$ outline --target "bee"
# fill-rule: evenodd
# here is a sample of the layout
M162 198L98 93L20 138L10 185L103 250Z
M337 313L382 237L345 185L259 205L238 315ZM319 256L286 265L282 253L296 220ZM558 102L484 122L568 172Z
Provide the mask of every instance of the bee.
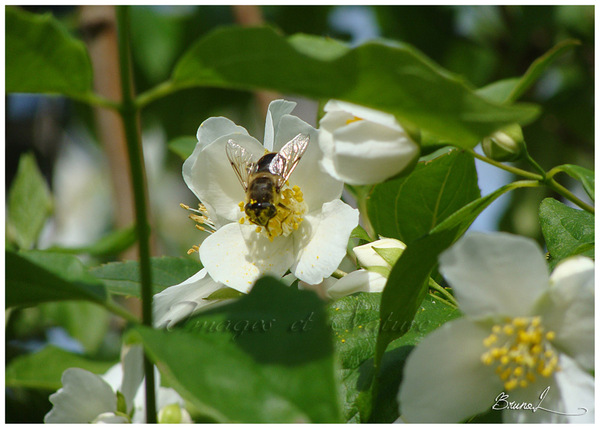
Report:
M251 222L260 226L264 226L270 236L268 224L270 220L276 216L278 207L289 210L286 206L281 203L281 190L296 167L308 146L309 140L309 135L299 134L284 145L279 152L270 152L261 157L258 161L254 162L252 154L230 139L226 145L226 154L246 194L246 203L243 209Z

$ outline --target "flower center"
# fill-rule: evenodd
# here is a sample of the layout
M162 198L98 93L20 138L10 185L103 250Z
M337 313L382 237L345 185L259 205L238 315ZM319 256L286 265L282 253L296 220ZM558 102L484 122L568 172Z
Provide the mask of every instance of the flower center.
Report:
M483 343L489 350L481 355L481 359L484 364L489 366L496 365L495 371L504 383L504 388L508 391L518 387L524 388L535 381L538 376L548 377L561 369L558 365L558 357L551 343L555 336L554 331L545 331L539 316L530 318L520 317L507 320L504 325L493 325L491 335L484 339Z
M279 193L279 201L275 204L276 210L275 216L269 219L266 227L257 226L256 233L262 233L272 241L274 237L281 236L287 237L295 230L299 229L299 225L303 220L303 216L307 210L307 206L303 198L303 194L299 186L296 185L291 188L286 187ZM252 223L251 219L246 215L238 221L243 224L247 221ZM240 211L244 211L245 203L240 201Z

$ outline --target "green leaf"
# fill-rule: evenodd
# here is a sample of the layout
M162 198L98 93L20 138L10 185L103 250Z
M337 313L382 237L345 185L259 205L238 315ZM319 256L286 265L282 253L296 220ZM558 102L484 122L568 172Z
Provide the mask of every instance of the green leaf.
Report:
M447 322L457 318L461 315L460 311L437 300L427 295L418 310L408 332L400 338L390 343L389 349L383 356L380 367L376 392L372 400L373 406L369 422L394 422L398 417L398 404L396 400L402 378L403 368L410 351L428 334Z
M409 245L393 268L385 287L383 294L380 320L388 320L402 329L387 331L381 329L378 336L375 360L376 366L380 365L381 359L389 343L405 334L405 328L413 319L417 309L427 291L427 284L430 273L437 264L437 259L440 254L465 233L468 228L481 212L500 196L509 191L527 185L533 185L529 182L515 182L506 185L486 196L473 201L460 209L448 217L427 234Z
M575 209L567 206L551 198L547 198L542 201L539 212L541 228L545 239L550 258L551 266L555 266L559 261L570 256L581 255L594 258L595 233L594 222L594 215L582 210Z
M207 300L220 300L238 298L244 295L243 293L231 288L223 288L217 290L204 299Z
M35 243L48 216L52 210L52 202L50 192L47 184L38 167L33 154L29 153L21 156L16 176L12 184L8 194L7 227L7 233L20 248L28 249Z
M101 238L93 244L89 246L74 248L67 248L55 246L51 247L45 250L59 253L78 254L89 254L93 256L101 256L118 254L132 246L136 241L135 225L130 227L113 231Z
M81 368L97 374L103 374L117 362L109 362L93 360L84 357L64 350L54 346L46 346L41 350L31 354L20 356L12 360L10 364L6 367L5 380L6 387L20 387L53 390L57 390L62 387L61 378L62 374L66 369L74 367Z
M180 328L169 331L159 331L137 326L128 338L129 341L141 340L152 361L156 364L170 385L202 413L220 422L272 423L329 422L341 422L334 371L333 349L323 303L313 292L293 290L273 278L263 278L257 282L249 294L232 303L204 313L189 320Z
M90 269L90 273L102 282L112 294L140 297L140 281L139 262L135 261L127 261L125 262L114 262L95 267ZM151 258L151 263L153 290L153 294L158 293L168 287L180 283L198 272L202 267L199 261L184 258L170 257Z
M392 270L383 292L380 316L380 325L375 358L375 362L377 367L389 343L394 340L403 336L409 329L417 311L427 293L427 283L430 273L437 264L437 259L440 253L447 249L458 237L459 226L451 228L429 234L417 239L408 246Z
M412 346L417 344L426 334L459 315L457 310L429 297L424 300L411 325L407 334L392 343L388 352L384 355L378 385L377 398L370 413L371 392L370 385L373 375L373 359L379 327L379 307L382 294L374 293L359 293L336 301L328 305L328 312L335 338L334 342L340 359L340 377L342 381L342 395L344 403L344 415L349 422L393 422L397 417L398 408L395 398L397 394L404 362ZM394 325L384 321L385 329L394 329Z
M473 157L465 152L454 150L431 161L420 162L409 176L376 185L367 201L367 209L371 223L379 235L398 239L408 244L427 233L446 218L462 207L480 196Z
M107 299L107 293L102 283L87 273L86 268L76 257L69 255L39 251L32 251L16 253L7 250L5 254L6 262L6 307L21 306L31 306L44 302L68 300L85 300L103 304Z
M385 262L392 266L395 264L405 249L400 248L380 248L372 245L373 250L380 256L384 259Z
M93 80L91 63L84 44L70 35L50 14L39 15L26 12L14 7L6 7L5 51L6 65L5 91L10 92L37 93L55 93L78 97L91 93Z
M585 168L577 165L565 164L554 168L553 170L561 171L566 173L573 178L581 182L585 191L592 200L595 201L595 175L594 171Z
M195 147L198 141L196 137L188 136L182 136L184 137L179 137L169 142L168 145L169 149L184 160L185 160L192 154Z
M383 41L371 41L350 50L335 42L311 36L296 36L286 39L269 28L252 28L232 27L218 29L198 41L177 63L172 78L172 90L195 86L206 86L253 90L261 88L319 99L338 99L392 113L404 124L434 133L441 140L472 148L484 137L504 126L516 122L523 124L531 122L538 115L538 109L531 105L501 106L490 102L476 95L462 79L441 68L411 46Z
M476 93L482 97L492 102L498 103L502 103L506 101L511 93L516 87L520 83L520 78L508 78L496 81L481 88L477 89Z
M511 78L505 79L495 82L477 90L477 94L495 103L511 103L517 100L532 86L554 61L566 51L576 46L581 44L578 40L570 39L559 43L543 55L535 60L520 78Z
M538 80L541 75L555 59L561 55L566 51L582 43L577 40L570 39L560 42L542 56L536 59L531 65L508 96L506 101L510 103L515 101L520 98L531 85Z
M359 226L355 227L351 233L350 238L357 238L366 242L370 242L372 241L365 229L362 226L358 225Z

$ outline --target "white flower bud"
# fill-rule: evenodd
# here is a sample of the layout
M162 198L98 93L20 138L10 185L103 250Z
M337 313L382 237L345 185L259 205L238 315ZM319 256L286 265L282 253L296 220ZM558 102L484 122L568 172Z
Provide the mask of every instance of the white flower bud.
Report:
M373 242L352 248L360 265L366 268L379 267L383 267L387 269L391 269L406 247L404 243L398 240L390 238L384 238Z
M398 122L393 115L341 101L331 100L324 107L326 113L320 122L319 141L324 157L320 162L323 169L333 177L353 185L375 184L395 176L413 167L419 155L419 146L411 135L418 135L417 130L409 133Z

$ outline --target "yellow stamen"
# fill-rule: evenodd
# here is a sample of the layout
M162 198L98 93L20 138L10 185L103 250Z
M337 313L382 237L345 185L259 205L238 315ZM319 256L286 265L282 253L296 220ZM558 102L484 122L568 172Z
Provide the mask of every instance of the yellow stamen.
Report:
M547 378L560 369L558 363L558 356L550 341L556 337L553 331L545 331L541 317L519 317L512 319L506 319L504 325L494 325L491 329L492 333L483 340L483 344L489 350L481 355L481 360L484 365L495 366L495 372L503 382L506 391L519 387L524 388L536 381L535 373Z

